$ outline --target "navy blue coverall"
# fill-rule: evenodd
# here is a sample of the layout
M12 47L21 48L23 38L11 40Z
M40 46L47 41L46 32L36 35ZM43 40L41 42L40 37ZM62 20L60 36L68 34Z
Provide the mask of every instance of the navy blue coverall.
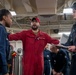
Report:
M51 62L52 70L53 68L56 72L60 73L61 72L65 75L66 68L67 64L67 57L65 52L63 51L65 50L59 50L58 53L53 53L52 51L51 56Z
M44 51L44 74L46 75L50 75L51 71L50 73L51 69L51 62L50 64L51 58L51 51L50 51L46 49Z
M7 64L8 60L9 50L10 50L9 43L7 36L7 32L5 28L1 23L0 26L0 75L4 75L4 74L8 73L8 68Z
M72 45L76 46L76 23L75 23L72 28L71 33L70 33L68 41L64 44L67 46L72 46ZM76 75L76 52L73 52L72 55L71 66L70 71L70 75Z

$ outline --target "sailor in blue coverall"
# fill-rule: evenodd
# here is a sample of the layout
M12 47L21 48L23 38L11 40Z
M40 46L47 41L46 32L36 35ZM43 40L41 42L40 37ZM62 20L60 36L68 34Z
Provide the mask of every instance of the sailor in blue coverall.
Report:
M63 75L61 74L66 75L67 75L66 72L67 62L68 64L67 56L64 50L56 48L57 47L51 47L52 52L51 55L51 61L52 71L51 75Z
M8 71L7 64L8 60L8 56L10 51L9 52L10 48L9 41L8 42L7 33L5 28L1 23L0 26L0 73L2 73L2 74L7 72ZM2 31L3 31L3 32L2 33Z
M76 50L76 48L75 49L71 49L75 47L74 46L76 47L76 25L75 23L72 28L71 33L70 33L68 41L64 44L67 46L69 46L69 51L73 52L72 53L71 68L70 69L70 75L76 75L76 51L72 51L75 50Z
M47 47L44 49L44 74L46 75L50 75L51 73L51 51L48 50Z
M12 23L11 15L9 11L6 9L1 9L0 12L0 75L9 75L8 72L8 64L7 66L9 57L10 47L9 42L7 36L7 32L5 26L10 27L10 26Z
M68 46L68 50L72 52L71 67L70 70L70 75L76 75L76 23L75 23L72 28L71 31L71 33L70 33L68 41L64 44L67 46ZM76 2L75 3L74 2L72 6L73 10L73 18L76 19Z

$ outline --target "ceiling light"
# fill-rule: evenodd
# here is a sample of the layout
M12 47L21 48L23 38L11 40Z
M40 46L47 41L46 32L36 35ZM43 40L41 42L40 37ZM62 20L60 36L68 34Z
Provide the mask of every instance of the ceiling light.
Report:
M72 14L73 13L73 9L71 8L65 8L64 10L63 8L63 13L66 14Z
M15 11L10 11L10 12L12 16L16 16L17 15Z
M69 32L60 32L57 34L61 35L64 34L69 35L71 33Z

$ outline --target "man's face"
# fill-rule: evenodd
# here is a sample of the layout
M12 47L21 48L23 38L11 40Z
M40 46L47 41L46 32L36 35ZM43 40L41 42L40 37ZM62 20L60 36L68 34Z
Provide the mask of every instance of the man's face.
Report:
M76 10L73 9L73 18L76 19Z
M40 25L39 22L34 21L32 22L31 23L31 27L33 30L37 30L38 29Z
M9 15L5 16L3 17L5 18L3 18L5 22L5 26L8 27L10 27L12 24L12 17L10 13Z

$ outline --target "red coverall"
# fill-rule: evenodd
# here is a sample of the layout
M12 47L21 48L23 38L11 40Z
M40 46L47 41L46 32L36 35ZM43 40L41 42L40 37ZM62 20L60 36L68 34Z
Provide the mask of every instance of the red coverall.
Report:
M59 42L58 40L52 38L45 33L41 31L40 30L36 36L32 31L33 30L26 30L28 31L23 31L19 33L14 34L10 34L9 37L10 42L12 40L22 40L23 48L23 75L43 75L44 65L43 52L44 48L46 45L48 43L53 44L51 43L56 44L60 43Z

